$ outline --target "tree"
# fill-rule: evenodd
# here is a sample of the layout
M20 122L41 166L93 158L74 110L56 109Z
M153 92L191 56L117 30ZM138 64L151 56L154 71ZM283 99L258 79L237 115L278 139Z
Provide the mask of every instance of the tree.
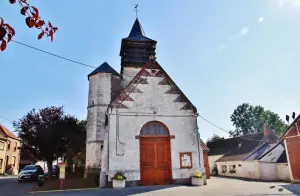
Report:
M288 125L284 123L277 114L269 110L265 110L262 106L253 106L247 103L238 106L234 111L230 118L232 122L235 127L235 131L230 131L230 136L235 137L263 131L263 125L266 124L268 125L270 129L275 131L278 135L281 135Z
M38 112L34 109L30 111L22 118L14 123L15 130L19 132L19 136L22 140L21 153L29 153L34 160L42 160L47 162L49 177L53 176L52 175L52 162L60 156L64 155L70 147L70 145L73 141L73 146L76 146L76 141L83 135L78 133L82 131L79 121L75 117L68 115L64 114L63 107L56 107L52 106L41 109Z
M27 1L28 0L9 0L10 4L14 4L18 3L21 9L19 13L23 15L26 17L25 20L26 25L30 28L35 27L35 28L40 30L40 32L37 39L41 39L44 35L46 35L53 41L54 34L58 29L59 28L53 26L49 20L47 24L40 16L39 11L36 7L32 6L31 7ZM6 48L8 43L12 40L13 36L15 36L15 32L14 28L9 25L10 24L5 23L4 19L0 17L0 51L4 51Z
M225 137L221 137L215 134L213 134L213 136L207 140L207 144L209 142L219 141L217 140L223 140L224 138Z

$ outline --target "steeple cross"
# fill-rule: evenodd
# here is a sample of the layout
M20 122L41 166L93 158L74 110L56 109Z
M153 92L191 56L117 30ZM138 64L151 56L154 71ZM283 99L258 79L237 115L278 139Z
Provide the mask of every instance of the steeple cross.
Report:
M135 5L136 18L138 18L138 10L139 12L138 8L138 4Z

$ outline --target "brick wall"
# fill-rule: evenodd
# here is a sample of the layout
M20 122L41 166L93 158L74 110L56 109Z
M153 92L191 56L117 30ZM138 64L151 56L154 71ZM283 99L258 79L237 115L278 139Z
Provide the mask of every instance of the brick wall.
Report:
M300 146L300 136L297 137L287 138L286 139L287 147L288 149L289 161L291 169L292 176L294 180L300 180L300 152L299 154Z
M210 176L210 172L208 158L208 152L203 152L204 166L205 168L206 176L209 180Z

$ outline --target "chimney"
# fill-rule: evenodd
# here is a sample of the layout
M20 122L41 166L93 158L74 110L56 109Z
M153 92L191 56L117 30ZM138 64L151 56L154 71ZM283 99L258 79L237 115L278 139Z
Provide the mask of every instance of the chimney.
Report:
M268 125L266 124L264 124L264 136L267 136L269 133Z

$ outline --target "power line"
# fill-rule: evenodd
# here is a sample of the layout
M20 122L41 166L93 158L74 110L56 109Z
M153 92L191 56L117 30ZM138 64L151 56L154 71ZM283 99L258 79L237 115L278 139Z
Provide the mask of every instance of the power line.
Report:
M197 115L205 121L217 128L229 134L230 134L230 132L218 126L205 118L199 114ZM248 140L262 142L260 141L265 141L263 140L256 140L242 136L239 136L239 138L242 138Z
M4 119L12 123L14 122L10 120L4 117L5 116L0 116L0 118Z
M30 45L26 44L13 40L11 40L11 41L16 43L20 45L22 45L29 48L33 49L37 51L42 52L55 57L71 62L77 64L88 67L93 68L98 68L94 66L93 66L83 63L67 58L53 53L40 49Z

